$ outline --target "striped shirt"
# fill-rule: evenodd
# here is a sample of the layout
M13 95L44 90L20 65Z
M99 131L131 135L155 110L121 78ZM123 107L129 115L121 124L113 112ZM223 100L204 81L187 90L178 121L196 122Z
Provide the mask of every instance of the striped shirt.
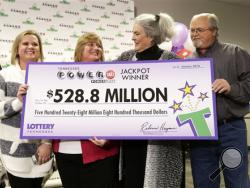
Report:
M52 160L46 163L41 165L37 165L33 163L31 156L35 154L39 145L42 140L32 140L20 139L20 126L21 118L22 102L16 97L19 86L24 83L25 75L25 70L21 70L18 64L16 65L12 65L0 71L0 118L1 122L0 125L0 139L1 159L4 166L8 172L18 177L29 178L42 177L46 175L51 168Z

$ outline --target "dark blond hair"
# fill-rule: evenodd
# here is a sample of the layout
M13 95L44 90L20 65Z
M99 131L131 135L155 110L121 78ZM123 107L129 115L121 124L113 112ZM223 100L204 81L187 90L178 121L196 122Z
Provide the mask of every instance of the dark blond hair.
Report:
M12 46L11 57L11 64L16 64L16 60L19 59L18 49L19 45L20 44L22 40L25 35L33 35L37 37L39 45L40 56L38 60L36 61L40 61L42 62L44 58L43 54L42 45L41 37L40 36L36 31L32 30L26 30L17 35L17 37L16 37Z
M86 44L90 42L93 42L98 44L101 48L102 49L100 61L104 61L104 57L103 48L102 42L100 38L97 34L90 32L88 33L86 33L79 38L77 42L75 50L74 57L75 62L81 62L82 53Z

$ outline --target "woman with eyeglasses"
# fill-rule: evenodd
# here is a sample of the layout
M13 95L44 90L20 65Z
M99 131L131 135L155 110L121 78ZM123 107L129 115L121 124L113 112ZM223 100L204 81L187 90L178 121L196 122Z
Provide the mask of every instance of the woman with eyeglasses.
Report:
M116 188L118 181L118 168L119 164L118 159L119 146L119 142L115 141L111 141L94 138L89 140L67 141L66 140L54 141L53 146L56 158L57 165L62 182L64 188ZM74 58L76 62L82 63L87 62L100 62L104 61L103 48L102 42L98 35L94 33L86 33L79 38L76 46Z

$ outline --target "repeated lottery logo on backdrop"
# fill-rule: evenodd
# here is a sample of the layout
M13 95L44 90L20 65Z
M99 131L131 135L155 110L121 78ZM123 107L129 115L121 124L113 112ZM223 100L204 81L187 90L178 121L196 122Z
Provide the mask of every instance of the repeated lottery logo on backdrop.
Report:
M7 66L10 62L10 56L11 46L17 34L26 29L34 29L38 31L42 37L44 54L46 62L60 62L73 61L74 49L78 38L83 34L87 32L94 32L101 36L104 47L106 60L114 60L121 52L131 48L133 44L131 40L131 34L132 22L134 18L134 2L130 0L55 0L51 1L39 0L0 0L0 62L2 67Z

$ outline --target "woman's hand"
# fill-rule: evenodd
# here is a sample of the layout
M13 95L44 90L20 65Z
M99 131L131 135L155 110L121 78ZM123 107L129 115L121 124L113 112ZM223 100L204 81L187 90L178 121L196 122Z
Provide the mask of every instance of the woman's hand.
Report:
M27 93L28 87L28 85L24 84L22 85L20 85L17 93L17 97L22 103L23 101L23 96Z
M52 145L48 143L43 143L38 147L37 152L37 157L38 155L37 161L40 166L42 164L45 163L50 160L52 151Z
M110 141L103 139L99 139L95 137L91 138L93 139L88 139L96 145L100 147L104 147L106 145L108 145L106 144Z

